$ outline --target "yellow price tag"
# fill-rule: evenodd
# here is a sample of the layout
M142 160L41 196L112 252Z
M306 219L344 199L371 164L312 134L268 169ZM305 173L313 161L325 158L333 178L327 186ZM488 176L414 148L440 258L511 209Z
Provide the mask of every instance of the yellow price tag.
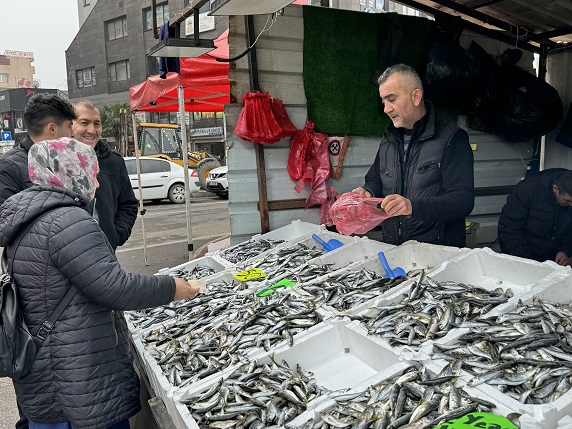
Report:
M234 274L234 278L242 282L261 279L265 278L266 276L264 272L257 268L252 268L247 270Z

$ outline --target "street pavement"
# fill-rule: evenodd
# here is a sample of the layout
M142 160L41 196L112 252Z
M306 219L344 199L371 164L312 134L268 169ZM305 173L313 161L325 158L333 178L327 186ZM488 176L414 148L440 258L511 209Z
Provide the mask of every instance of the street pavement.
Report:
M185 205L179 205L163 202L156 204L144 204L146 212L144 216L145 232L145 238L147 249L147 265L145 261L145 253L143 245L143 234L141 216L138 217L130 238L126 244L117 250L117 256L121 265L126 271L143 274L154 274L163 268L176 266L188 261L186 211ZM191 203L191 217L192 241L195 251L207 243L219 240L229 236L230 232L230 222L228 214L228 201L220 199L212 194L204 192L194 193ZM0 429L13 429L18 417L14 392L11 380L6 378L0 378Z

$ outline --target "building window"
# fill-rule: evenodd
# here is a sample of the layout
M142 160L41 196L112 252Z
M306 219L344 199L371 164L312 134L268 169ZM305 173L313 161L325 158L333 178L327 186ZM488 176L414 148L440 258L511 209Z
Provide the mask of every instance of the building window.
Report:
M8 74L2 73L0 73L0 82L7 82L8 80Z
M150 76L159 74L159 59L156 57L151 56L147 56L147 76Z
M81 69L76 71L76 79L78 88L91 87L96 85L95 68L90 66L89 68Z
M157 26L161 27L164 23L169 21L169 5L166 3L157 5L156 9L157 21ZM152 9L147 7L144 11L144 30L147 31L152 29Z
M126 17L121 17L123 18L116 19L112 21L107 22L107 41L118 39L127 36L127 22Z
M85 7L90 5L90 0L83 0L83 6Z
M125 60L116 62L109 64L109 80L113 82L118 81L124 81L130 79L130 69L128 60Z

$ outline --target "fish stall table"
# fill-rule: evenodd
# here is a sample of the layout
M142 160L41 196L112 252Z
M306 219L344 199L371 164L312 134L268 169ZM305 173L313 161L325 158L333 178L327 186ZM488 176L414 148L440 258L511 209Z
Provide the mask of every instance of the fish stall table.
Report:
M499 317L518 319L522 303L533 306L537 299L552 299L568 306L572 301L572 271L550 262L541 263L496 253L488 249L460 249L414 242L391 247L375 241L331 233L318 226L297 221L292 224L174 268L160 270L160 275L205 275L206 294L189 301L180 301L155 309L126 313L132 337L134 364L151 399L144 401L159 429L233 428L245 419L251 427L318 428L325 422L343 428L353 418L341 399L373 394L383 396L390 390L404 402L407 389L407 408L415 404L415 411L402 408L379 411L375 418L396 421L439 422L468 410L491 411L499 415L520 414L521 429L567 429L572 411L572 391L565 391L572 383L572 372L553 395L548 396L553 385L568 374L567 365L553 363L535 379L536 388L522 395L519 388L499 390L487 381L504 384L511 373L485 377L476 382L481 367L488 368L487 354L473 346L466 348L477 355L461 365L459 341L477 336L468 329L483 323L500 323ZM547 334L538 336L544 343L534 342L558 358L564 359L559 347L572 347L572 331L563 342ZM383 250L391 266L403 266L408 274L394 283L382 278L386 273L377 255ZM305 256L298 248L321 251L311 234L345 243L338 249ZM239 281L240 273L256 269L269 273L269 278ZM436 390L430 402L432 379L446 378L453 391ZM524 369L540 357L530 353L518 363ZM522 399L546 398L542 405L518 402L519 393ZM542 329L551 329L554 314L542 323ZM287 280L288 287L272 290L274 283ZM557 330L572 325L572 309L569 324L558 324ZM156 428L149 420L138 428ZM499 343L499 356L508 343ZM268 296L256 294L259 290L270 291ZM397 391L402 379L406 390ZM364 412L358 419L373 418ZM461 392L463 407L455 390ZM516 308L517 315L505 316ZM545 304L549 312L559 311ZM439 402L439 410L429 410ZM389 400L384 406L397 406Z

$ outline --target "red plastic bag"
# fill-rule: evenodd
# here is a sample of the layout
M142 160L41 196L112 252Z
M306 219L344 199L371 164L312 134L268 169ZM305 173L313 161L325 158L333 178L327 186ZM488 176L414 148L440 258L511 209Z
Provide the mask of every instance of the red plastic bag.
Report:
M333 226L334 224L330 213L330 209L332 205L338 197L337 193L332 186L327 188L327 198L322 204L320 208L320 223L329 226Z
M244 106L239 116L234 133L241 139L258 143L267 144L274 143L294 133L297 130L288 117L280 99L272 99L269 93L255 92L247 92L242 99Z
M306 209L313 205L321 205L327 198L326 186L325 182L329 178L330 172L330 162L328 152L328 139L327 135L314 132L314 125L311 121L307 121L304 129L296 132L292 138L290 152L288 160L288 171L292 179L298 181L294 189L300 193L304 188L306 182L312 182L311 188L305 204Z
M349 192L339 197L332 205L329 211L331 218L337 229L340 233L345 235L358 234L365 234L390 216L376 206L384 199L380 198L370 198L364 197L358 194Z

